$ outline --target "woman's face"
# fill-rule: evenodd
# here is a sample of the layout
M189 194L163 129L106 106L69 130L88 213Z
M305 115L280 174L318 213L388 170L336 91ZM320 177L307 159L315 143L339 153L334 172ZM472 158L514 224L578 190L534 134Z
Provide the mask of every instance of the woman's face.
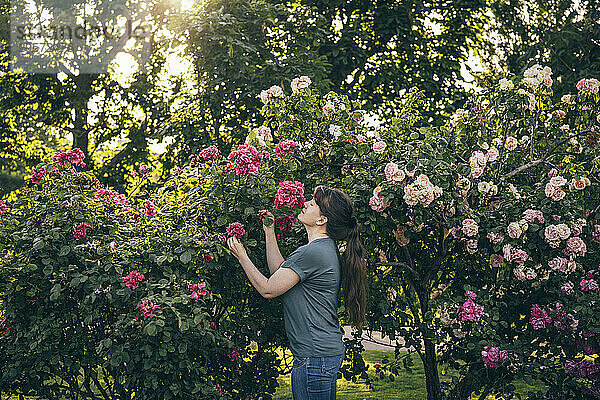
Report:
M320 208L314 199L309 200L305 202L299 215L298 214L298 219L304 224L309 226L313 226L317 225L317 221L320 221L323 217L321 213Z

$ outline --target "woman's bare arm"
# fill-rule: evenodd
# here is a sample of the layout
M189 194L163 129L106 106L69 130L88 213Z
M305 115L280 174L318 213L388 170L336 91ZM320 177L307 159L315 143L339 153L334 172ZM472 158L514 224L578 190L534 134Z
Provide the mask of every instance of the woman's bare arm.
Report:
M272 213L266 210L260 210L258 215L262 222L262 226L265 233L266 247L267 262L271 275L276 272L284 261L279 249L275 232L275 225L274 223L275 219Z
M284 261L284 259L280 252L277 241L276 236L274 231L265 234L266 244L266 250L267 262L271 274L274 274L279 268Z

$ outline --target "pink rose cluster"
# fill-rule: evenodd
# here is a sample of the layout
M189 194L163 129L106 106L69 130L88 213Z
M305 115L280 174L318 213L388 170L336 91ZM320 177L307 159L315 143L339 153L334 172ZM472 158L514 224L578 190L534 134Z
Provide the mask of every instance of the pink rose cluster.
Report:
M270 101L275 98L278 98L282 99L286 96L285 95L281 86L274 85L269 88L270 89L265 90L262 90L260 94L260 98L263 103L266 104Z
M525 219L528 223L533 224L536 220L540 223L544 223L545 221L544 215L541 211L532 209L528 209L524 211L523 215L523 219Z
M483 315L484 306L476 304L474 301L477 296L474 292L470 291L466 291L464 296L468 298L458 309L458 315L461 321L465 321L476 322L480 320Z
M157 211L155 206L153 202L149 200L146 200L144 203L144 210L147 216L155 216L157 213Z
M136 270L132 270L128 275L124 277L122 282L125 283L126 287L127 287L131 289L135 289L139 286L139 282L145 279L145 278L144 274L140 273Z
M127 200L123 194L118 194L114 191L102 188L98 188L94 196L95 199L106 198L110 198L116 205L121 206L124 211L131 210Z
M576 88L581 92L583 93L598 94L600 87L600 81L594 78L590 78L592 79L582 79L576 84Z
M391 203L390 202L384 203L383 198L384 200L383 194L382 196L381 192L383 188L379 186L376 186L373 191L373 196L369 199L369 204L371 208L372 209L377 212L382 212L387 208L389 207Z
M531 314L529 320L534 330L544 329L549 324L553 321L552 320L545 310L541 309L538 304L531 305Z
M514 262L518 264L523 264L530 258L526 251L513 246L509 242L503 246L503 255L506 262Z
M280 182L274 202L275 207L279 209L283 207L291 207L289 208L299 207L301 208L304 204L306 200L304 196L304 185L300 182L296 181L292 181L286 180L287 181Z
M92 226L88 223L83 223L75 226L74 227L74 237L78 238L82 238L86 237L87 233L87 228L89 228Z
M384 171L386 176L387 182L393 184L400 184L405 178L405 174L403 170L399 169L398 165L392 162L386 164Z
M86 164L83 161L85 157L83 151L79 148L74 148L66 151L58 150L54 153L52 157L52 161L55 162L61 166L64 166L70 164L84 168Z
M254 146L246 144L240 144L236 150L231 152L228 157L228 160L231 164L226 168L229 170L235 169L237 175L245 176L250 174L254 175L258 173L259 169L259 166L263 159L269 157L269 153L265 151L259 152Z
M594 278L593 271L588 271L586 275L587 280L585 278L580 281L580 287L582 291L593 291L598 290L600 289L597 282L596 282Z
M193 284L190 286L191 298L194 299L198 299L200 295L201 296L210 295L210 293L206 288L206 283L204 282L200 282L202 283Z
M212 145L206 148L205 148L200 151L199 156L202 158L206 161L217 159L220 155L219 149L214 145Z
M567 295L571 295L574 294L574 286L572 282L565 282L561 287L561 292Z
M564 331L575 331L578 325L578 320L575 319L572 314L567 314L562 308L562 304L557 302L556 307L556 313L554 317L554 323L553 321L554 326L557 330Z
M504 235L501 233L489 232L486 237L489 239L492 244L498 244L503 242L504 240Z
M31 182L34 184L38 184L43 178L46 174L47 171L46 171L45 167L38 167L40 168L33 169L32 174Z
M562 223L555 225L550 225L546 226L544 233L545 241L553 248L558 248L563 240L567 240L571 235L571 230L567 224Z
M403 197L406 203L410 206L420 204L425 207L429 206L433 201L441 196L443 192L441 188L432 184L429 179L425 174L420 174L413 183L404 187L404 195Z
M592 236L593 240L600 243L600 225L594 225L594 231L592 232Z
M508 352L505 350L500 350L500 348L492 346L485 346L481 353L483 362L486 367L491 368L498 368L500 363L508 358Z
M0 201L0 215L1 215L8 211L8 207L1 199Z
M563 186L567 183L566 179L560 176L553 176L550 180L545 187L545 195L555 201L559 201L563 199L567 193L563 190Z
M382 154L387 146L387 144L383 141L379 140L381 141L376 141L373 145L373 151L377 154Z
M154 168L149 166L143 165L141 165L137 171L135 169L132 174L134 176L132 177L141 176L145 176L153 172L154 170Z
M154 304L151 300L145 300L140 304L138 306L139 310L141 311L144 317L148 317L152 318L155 314L156 310L160 307L159 306Z
M241 239L245 233L244 225L239 222L233 222L228 225L226 229L228 236L234 236L239 239Z
M579 257L584 257L587 251L587 247L584 241L579 237L570 237L566 242L566 246L564 250L563 248L563 253L572 258Z
M294 215L287 215L280 216L275 218L275 223L278 228L279 229L283 231L291 231L293 226L297 223L297 219Z
M516 239L520 238L527 230L529 226L526 220L524 219L521 220L517 222L512 222L508 224L507 231L510 238Z
M466 219L464 220L463 220L461 229L464 234L468 237L473 237L477 235L478 233L479 227L476 221L472 219Z
M516 278L521 282L523 282L527 280L533 280L537 278L537 274L535 270L534 269L529 267L525 267L525 266L521 264L514 268L513 272Z
M562 257L555 257L548 262L548 266L554 271L559 271L567 274L571 273L575 271L576 265L575 261L569 261Z
M478 150L473 152L469 160L471 171L469 176L472 178L478 178L482 175L484 170L487 163L488 158L482 151Z
M280 156L290 153L296 148L299 146L297 142L290 140L285 140L278 143L275 148L275 153Z

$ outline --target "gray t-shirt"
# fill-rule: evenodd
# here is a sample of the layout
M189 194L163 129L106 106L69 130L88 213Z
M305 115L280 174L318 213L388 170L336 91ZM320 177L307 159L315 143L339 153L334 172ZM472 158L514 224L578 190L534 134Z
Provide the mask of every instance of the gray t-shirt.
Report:
M299 357L320 357L340 355L346 353L342 339L344 330L340 327L337 315L338 297L341 279L341 267L335 242L330 238L318 238L309 243L298 248L284 261L280 268L289 268L296 272L300 278L300 282L280 296L283 302L285 327L292 353Z

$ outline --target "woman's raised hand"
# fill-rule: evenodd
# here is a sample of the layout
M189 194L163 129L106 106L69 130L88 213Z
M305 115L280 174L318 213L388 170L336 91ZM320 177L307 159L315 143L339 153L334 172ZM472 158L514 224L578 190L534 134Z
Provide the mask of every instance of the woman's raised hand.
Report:
M261 210L257 213L262 222L262 226L265 233L266 234L274 234L275 231L274 226L274 217L272 213L267 210Z

